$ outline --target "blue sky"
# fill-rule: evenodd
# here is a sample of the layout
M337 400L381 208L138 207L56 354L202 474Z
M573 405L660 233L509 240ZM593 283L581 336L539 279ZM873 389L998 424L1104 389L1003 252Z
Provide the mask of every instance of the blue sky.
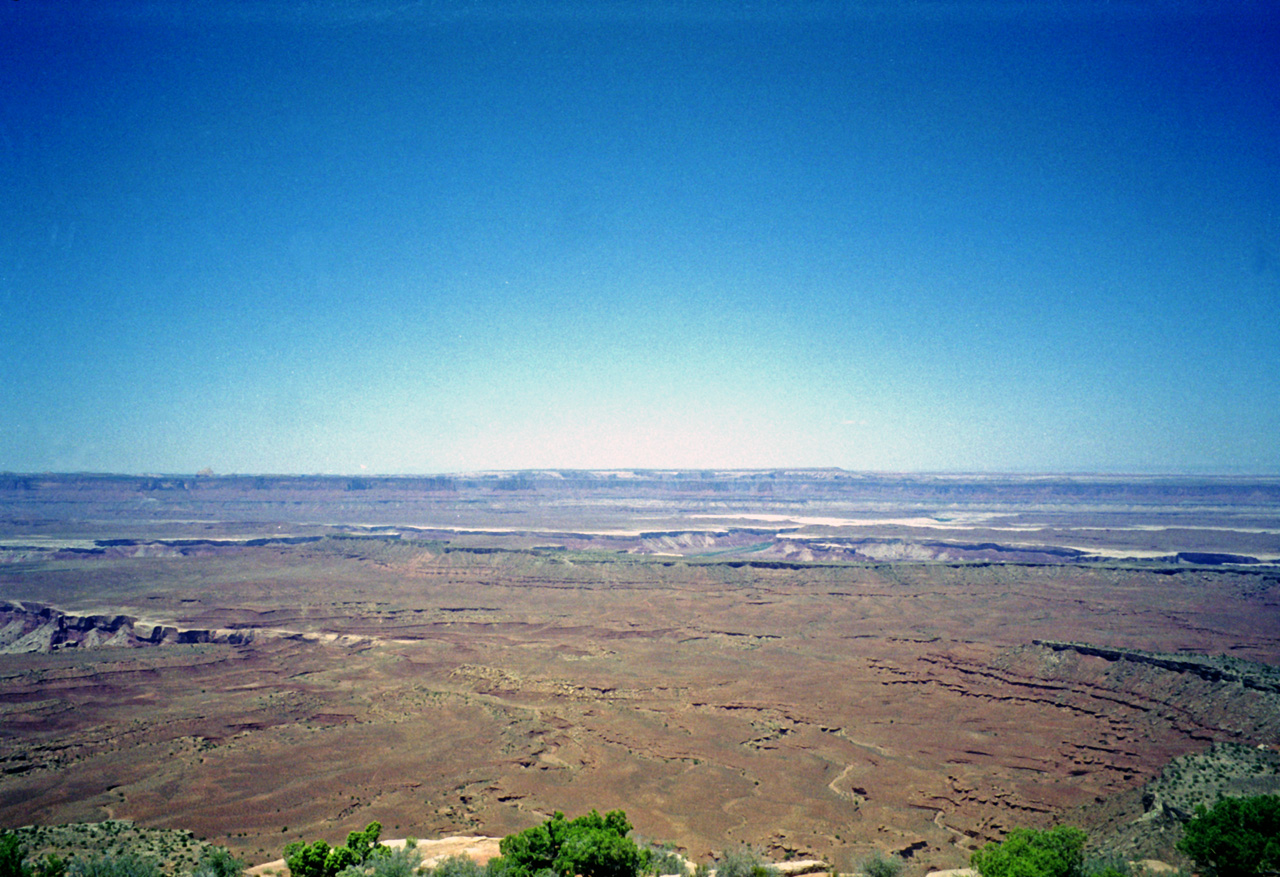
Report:
M336 0L253 2L16 0L0 9L0 471L405 472L519 468L828 466L903 471L1280 472L1280 16L1269 3L875 2Z

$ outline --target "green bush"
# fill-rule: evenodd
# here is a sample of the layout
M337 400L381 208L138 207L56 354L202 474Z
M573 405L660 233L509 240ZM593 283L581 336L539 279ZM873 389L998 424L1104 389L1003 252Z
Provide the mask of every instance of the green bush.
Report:
M413 877L420 872L422 863L421 853L417 849L407 846L393 850L384 846L385 854L371 852L364 862L348 866L337 873L336 877Z
M340 872L390 854L390 849L378 842L382 826L376 821L371 823L363 830L349 833L345 845L333 849L323 840L318 840L309 845L302 842L292 842L284 848L284 857L292 877L335 877Z
M632 840L602 828L590 828L571 832L565 839L552 868L565 875L581 875L585 877L635 877L647 863L646 857Z
M971 855L971 865L984 877L1083 877L1083 850L1087 835L1083 830L1068 825L1046 830L1017 828L1010 831L1004 841L989 843Z
M1196 815L1185 825L1183 838L1178 842L1177 848L1192 858L1209 877L1252 877L1280 872L1280 796L1266 795L1241 798L1220 798L1210 811L1202 805L1197 807Z
M868 877L899 877L904 867L904 861L898 856L887 856L877 850L862 862L861 871Z
M594 810L569 822L558 810L546 823L503 838L500 844L501 856L490 861L488 871L489 877L547 877L539 872L550 872L561 877L634 877L646 868L649 857L627 835L632 827L621 810L610 811L603 816Z

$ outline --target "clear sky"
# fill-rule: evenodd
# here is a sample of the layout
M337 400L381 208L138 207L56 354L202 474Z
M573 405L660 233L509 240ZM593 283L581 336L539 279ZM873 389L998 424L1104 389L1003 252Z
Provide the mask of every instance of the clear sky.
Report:
M0 471L420 473L516 468L835 466L874 470L1280 472L1280 12L1273 2L925 0L634 0L6 0L0 8Z

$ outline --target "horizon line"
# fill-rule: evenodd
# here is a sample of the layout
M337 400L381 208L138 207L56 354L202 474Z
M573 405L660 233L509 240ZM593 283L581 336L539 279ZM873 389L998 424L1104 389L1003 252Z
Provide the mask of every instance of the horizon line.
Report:
M863 477L932 478L1021 478L1028 479L1059 478L1158 479L1185 478L1221 479L1280 479L1280 471L1231 470L1226 468L1216 471L1198 470L1042 469L978 470L956 469L883 470L877 469L849 469L838 466L781 466L760 467L714 467L614 466L598 467L540 466L517 468L468 469L410 472L335 472L239 471L217 472L207 468L195 471L167 471L53 470L33 471L0 470L0 476L10 478L69 477L152 478L184 478L207 479L253 477L300 478L396 479L574 473L604 475L621 473L642 474L708 473L721 474L802 473L834 473Z

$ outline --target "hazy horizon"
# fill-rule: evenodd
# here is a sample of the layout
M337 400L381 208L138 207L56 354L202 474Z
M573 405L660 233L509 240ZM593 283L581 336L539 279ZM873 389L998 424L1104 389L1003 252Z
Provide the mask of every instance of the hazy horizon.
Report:
M1257 475L1280 474L1280 13L1264 2L787 2L500 0L19 2L0 12L0 471L393 475L536 469L757 469L838 467L852 472Z
M522 472L585 472L589 474L607 474L611 472L662 474L669 472L807 472L835 471L845 475L867 476L871 478L936 479L1090 479L1238 479L1265 481L1280 478L1280 472L1241 470L1160 470L1136 471L1075 469L1071 470L929 470L847 469L841 466L528 466L514 469L469 469L422 471L382 472L365 469L354 471L213 471L209 469L188 471L147 469L134 471L104 470L48 470L34 471L0 470L0 474L28 478L75 478L79 476L110 478L336 478L405 479L518 474Z

